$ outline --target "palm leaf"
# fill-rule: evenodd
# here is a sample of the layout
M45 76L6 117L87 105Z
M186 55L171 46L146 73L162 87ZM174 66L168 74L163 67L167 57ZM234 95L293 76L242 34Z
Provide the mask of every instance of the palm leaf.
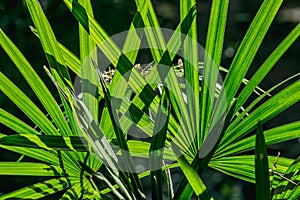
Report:
M289 199L294 200L299 199L300 195L299 183L300 181L299 170L300 166L299 164L300 158L298 157L289 167L283 176L286 178L281 180L280 184L278 184L274 191L274 194L272 199Z
M55 76L61 76L56 72L59 72L65 79L65 81L70 81L69 73L67 72L63 58L58 45L57 41L50 25L38 1L34 0L27 0L26 2L32 19L35 25L42 45L47 59L54 74L55 78L57 77Z
M225 134L223 139L219 147L225 146L234 141L240 138L250 131L254 129L254 123L256 123L260 120L263 122L270 120L272 118L292 105L298 102L300 98L300 90L299 93L297 89L300 85L300 81L297 81L292 84L281 91L256 109L246 118L240 123L231 130L230 130ZM230 134L230 139L228 138Z
M236 110L240 108L245 102L252 92L258 85L272 68L275 64L300 35L300 24L298 24L289 34L278 46L264 62L261 66L252 77L249 82L237 97L237 101Z
M212 111L214 101L214 97L215 89L219 74L218 75L219 70L218 70L221 60L225 30L226 24L227 12L229 1L227 0L220 0L216 1L213 1L212 5L207 35L206 39L206 43L205 50L206 50L203 70L203 75L201 89L201 133L201 137L198 142L202 143L207 135L206 131L208 131L208 126L210 119Z
M93 59L96 63L97 61L97 52L96 45L90 36L89 36L87 31L79 23L79 33L80 49L81 71L82 86L83 96L83 101L89 110L92 116L95 120L96 121L98 121L98 116L97 112L98 110L97 105L98 105L96 97L97 87L97 76L94 68L91 61ZM84 0L78 2L82 4L85 9L92 18L93 16L93 12L92 7L90 1L82 1Z
M80 71L81 65L80 61L77 56L72 53L71 51L61 44L62 43L57 42L59 46L61 52L64 60L67 67L71 70L77 75L79 76L80 75ZM33 27L30 26L32 32L39 38L39 36L37 30Z
M0 73L0 81L1 91L17 105L34 123L45 133L53 135L57 135L61 134L58 131L51 122L44 114L27 96L13 83L7 78L4 74Z
M290 123L264 131L264 135L266 144L270 145L298 138L300 137L300 130L299 132L300 125L300 121L295 121L297 122ZM232 154L236 154L248 151L254 149L255 143L255 136L251 136L244 139L238 141L224 148L225 149L216 153L215 157L222 157L227 156Z
M185 176L188 180L190 185L194 191L197 196L201 199L205 200L208 199L212 199L204 183L197 173L189 164L182 155L181 157L178 158L178 162ZM192 197L189 195L193 194L189 191L183 190L182 194L181 192L180 198L185 198Z
M158 199L162 199L162 172L161 168L163 165L163 149L165 145L167 131L170 112L170 108L169 99L167 99L167 95L165 91L161 98L160 107L158 111L157 118L157 123L155 123L154 131L153 135L151 139L151 145L149 150L150 164L151 176L150 174L152 189L152 196Z
M50 195L59 191L61 191L69 187L69 183L67 179L65 178L55 178L49 180L34 184L35 185L28 186L18 190L12 192L1 196L0 198L1 200L18 198L19 199L37 199Z
M230 176L236 177L236 178L250 182L255 183L255 161L254 163L255 157L252 155L248 155L244 156L234 156L212 159L208 166ZM285 172L293 161L292 159L282 157L278 160L277 167L277 171L281 173L285 173ZM269 169L273 169L273 163L276 158L275 156L268 156ZM274 187L279 184L279 180L278 179L274 179L272 183L272 187Z
M29 63L13 43L9 39L1 29L0 32L0 43L3 48L13 61L29 84L35 93L54 121L63 132L69 132L68 126L64 117L57 103L52 95L48 89L43 82L35 72Z
M259 122L257 126L256 136L255 153L255 171L256 191L256 199L261 200L270 200L270 194L269 187L270 189L269 174L269 168L266 143L264 139L263 130L261 122Z
M52 165L43 164L39 163L19 162L0 162L0 174L3 175L16 175L35 176L61 176L63 175L63 171L59 167Z
M87 152L88 150L84 144L82 142L84 139L74 136L69 137L63 136L58 136L38 135L40 136L29 134L20 134L16 135L10 135L5 137L1 137L0 140L0 145L9 146L27 147L32 148L41 148L47 150L59 150L78 151L82 151Z
M240 86L240 84L249 68L259 48L261 43L273 20L283 0L272 0L270 1L264 1L252 22L241 44L238 49L236 54L232 62L227 75L224 81L224 86L222 91L221 96L218 100L217 106L215 112L216 113L212 121L212 124L216 123L219 118L223 113L224 103L228 107L236 94ZM226 101L224 102L224 98L221 97L226 95Z

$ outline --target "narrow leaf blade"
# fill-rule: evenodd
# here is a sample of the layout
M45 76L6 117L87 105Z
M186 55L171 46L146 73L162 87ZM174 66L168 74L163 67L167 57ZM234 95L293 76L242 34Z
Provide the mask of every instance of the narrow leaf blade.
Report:
M256 190L256 199L259 200L270 200L270 189L268 161L267 150L264 138L262 125L260 121L257 126L256 138L255 153L255 170Z

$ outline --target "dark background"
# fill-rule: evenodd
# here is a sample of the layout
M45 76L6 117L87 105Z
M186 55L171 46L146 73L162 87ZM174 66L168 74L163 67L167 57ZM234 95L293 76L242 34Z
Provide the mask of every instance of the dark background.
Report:
M49 87L54 90L53 86L41 67L47 63L41 46L38 40L30 30L28 25L33 25L28 11L24 2L20 0L0 0L0 26L3 30L18 47ZM245 1L241 0L231 0L230 4L222 64L224 67L228 68L234 54L262 1L258 0ZM247 76L249 78L263 62L274 48L278 45L300 20L300 2L297 0L289 0L284 2L276 18L267 34L251 68ZM133 0L92 0L94 7L94 15L97 20L111 36L120 32L128 29L136 8ZM54 0L40 0L42 5L58 40L76 54L79 55L78 40L78 26L76 21L62 1ZM254 185L227 176L209 169L204 178L213 196L217 199L228 199L232 200L247 199L254 199ZM262 88L267 89L290 76L300 72L300 60L299 56L300 44L299 38L290 48L280 60L261 84ZM179 0L156 0L153 1L161 26L165 28L175 29L179 21ZM0 71L7 75L16 84L32 99L39 104L35 96L14 65L2 49L0 49ZM204 47L209 15L210 1L203 0L198 2L198 17L199 39L200 44ZM35 179L20 177L0 176L0 194L5 193L38 181L40 178ZM274 145L269 148L269 155L276 155L279 149L282 155L286 157L296 158L300 153L299 140L293 140L278 145ZM298 103L265 125L265 128L269 128L289 122L295 121L300 119L300 105ZM0 92L0 107L28 121L21 111ZM19 155L4 150L0 150L0 160L14 161L18 159ZM4 126L0 126L0 132L8 134L12 132ZM173 172L177 177L177 171Z

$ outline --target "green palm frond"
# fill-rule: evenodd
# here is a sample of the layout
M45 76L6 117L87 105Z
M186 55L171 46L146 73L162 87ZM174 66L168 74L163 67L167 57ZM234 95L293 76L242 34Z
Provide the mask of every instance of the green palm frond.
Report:
M212 2L204 55L199 54L203 50L198 43L197 5L195 0L180 1L179 25L166 37L166 30L161 27L152 2L147 0L135 0L136 10L125 37L123 46L116 42L95 19L91 2L83 0L63 0L66 6L78 21L79 29L79 57L59 42L38 0L25 0L34 25L31 29L40 41L47 59L49 68L43 67L58 91L50 91L28 61L4 32L0 28L0 45L11 59L41 103L42 108L38 107L17 85L0 71L0 91L10 99L33 123L33 127L0 107L0 122L9 128L9 133L0 133L0 147L21 155L20 161L0 162L0 175L42 176L46 178L34 184L3 195L0 199L38 199L60 192L63 199L146 199L147 188L143 188L142 177L151 180L152 198L163 199L162 193L165 181L170 199L190 199L194 193L200 199L213 199L202 177L205 169L209 167L236 178L257 184L261 190L269 190L268 184L272 180L273 199L299 199L299 159L279 158L265 155L266 145L275 144L300 137L300 122L296 121L266 130L262 130L262 125L300 101L300 89L299 73L266 90L261 89L259 85L282 56L300 35L299 23L274 50L248 81L245 77L256 56L283 0L265 0L253 20L238 49L228 70L221 66L229 3L229 0L216 0ZM137 64L138 56L145 40L149 48L153 61L144 69ZM175 192L170 171L173 167L181 169L184 176ZM149 165L143 172L136 171L135 159L146 159ZM263 162L255 161L254 155L242 155L254 149L263 156ZM277 166L274 172L264 179L258 177L272 167L275 158ZM105 82L103 72L114 67L109 82ZM97 57L100 51L111 64L105 67L102 58ZM144 139L131 136L134 131L140 132L148 138ZM288 82L288 86L276 93L274 91ZM23 156L34 159L30 162L22 160ZM226 74L223 83L220 74ZM59 99L54 98L54 92L58 93ZM256 137L252 132L258 127ZM76 76L74 83L70 77ZM176 63L180 54L180 62Z

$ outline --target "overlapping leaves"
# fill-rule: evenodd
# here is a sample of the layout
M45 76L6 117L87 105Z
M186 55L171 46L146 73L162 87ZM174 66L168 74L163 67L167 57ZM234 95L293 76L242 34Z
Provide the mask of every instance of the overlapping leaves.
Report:
M188 198L194 193L201 199L211 199L201 178L202 173L206 167L211 167L224 173L254 183L254 156L233 155L255 148L254 137L250 134L259 121L265 122L271 119L300 100L300 80L296 81L262 104L258 104L272 89L261 95L240 113L242 107L251 94L255 93L258 85L288 48L300 36L300 25L296 26L293 30L273 52L247 84L241 93L237 93L254 58L282 2L277 0L264 1L245 36L233 60L223 84L217 82L219 73L229 0L213 0L206 44L207 53L204 57L204 72L199 81L197 34L197 25L196 4L194 0L180 1L180 23L169 41L165 40L150 0L136 1L136 12L123 47L119 47L96 21L89 1L63 0L79 23L80 59L57 41L49 23L37 0L26 0L35 28L31 28L41 41L50 68L49 75L58 89L60 96L59 104L21 53L0 29L0 44L22 74L46 110L47 116L11 81L4 74L0 73L0 89L7 96L32 120L41 131L36 130L1 108L0 113L0 121L18 134L11 135L0 134L0 147L36 159L37 163L19 162L0 162L0 174L40 176L52 177L52 179L23 188L5 195L0 198L24 198L37 199L66 189L62 198L68 199L91 198L101 199L109 192L117 199L139 199L146 198L139 178L150 176L153 184L152 193L161 199L162 170L149 171L138 175L127 170L134 167L131 156L149 158L149 153L159 150L164 146L165 150L153 156L151 164L158 162L163 165L164 161L174 161L179 163L162 166L163 171L175 167L181 167L185 177L176 193L168 193L172 199ZM268 145L299 137L299 122L294 122L262 132ZM134 66L143 36L147 39L154 62L152 71L145 79ZM97 52L99 48L117 70L110 84L104 83L98 70ZM295 182L299 182L299 158L295 161L282 157L278 163L278 171L288 176ZM273 181L275 199L288 197L296 199L299 192L296 187L291 187L288 181ZM174 57L182 46L186 84L179 84L173 65ZM146 133L152 139L151 143L137 140L127 140L127 134L131 126L136 126ZM70 80L68 68L82 79L82 99L78 97ZM117 157L121 155L126 159L127 171L118 171ZM160 83L165 83L172 92L165 91L161 97L155 91ZM210 144L207 154L200 162L198 156L202 146ZM136 93L132 100L124 101L124 96L128 87ZM158 123L154 119L160 120L164 116L168 117L161 131L157 130ZM167 75L162 78L160 64L168 66ZM112 98L121 100L119 107L111 106ZM100 190L94 180L100 181L107 189ZM144 32L137 31L136 27L145 27ZM175 33L181 33L188 36L184 39ZM122 76L131 71L127 80ZM122 151L114 150L112 146L118 147ZM212 135L217 139L211 142ZM172 185L171 177L167 182ZM183 90L187 98L184 100ZM119 113L121 118L115 118ZM158 135L152 135L158 131Z

